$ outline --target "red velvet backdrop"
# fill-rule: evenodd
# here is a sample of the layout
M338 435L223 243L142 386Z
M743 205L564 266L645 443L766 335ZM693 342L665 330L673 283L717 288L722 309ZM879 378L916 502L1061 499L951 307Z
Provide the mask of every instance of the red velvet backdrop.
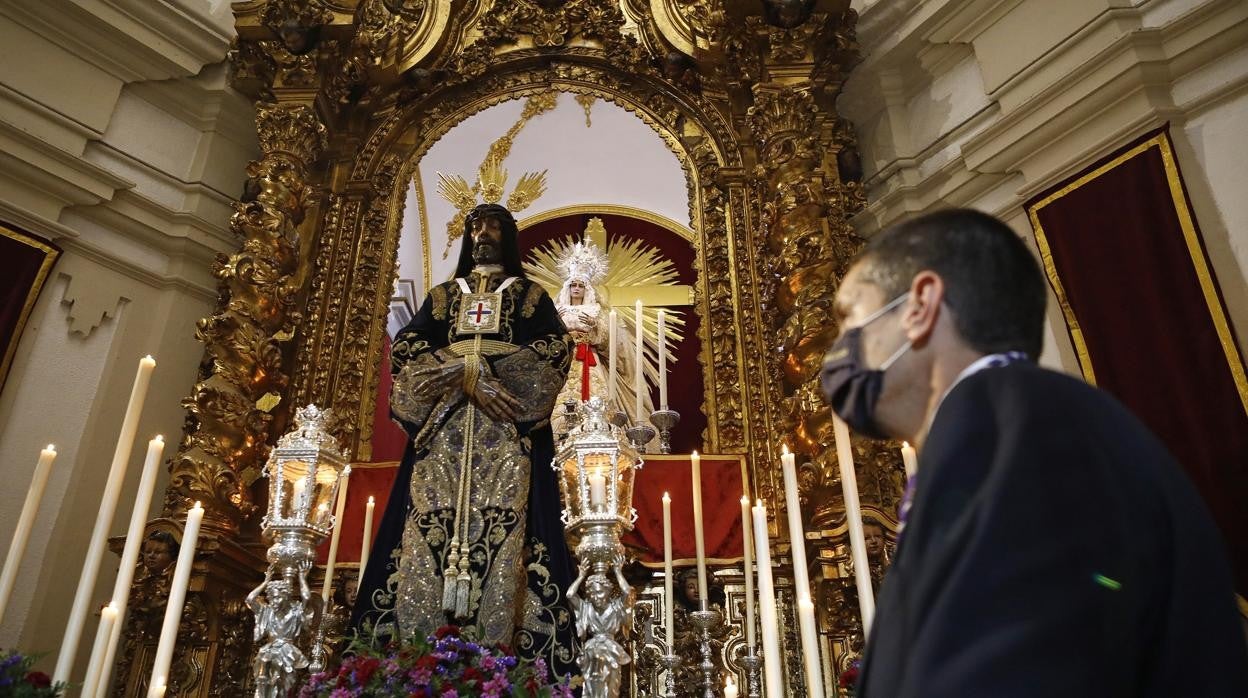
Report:
M694 269L695 252L691 243L673 232L648 221L621 215L586 213L559 217L530 226L520 233L519 242L522 255L550 241L570 234L579 239L591 217L602 218L610 242L617 239L639 239L658 248L663 256L672 261L679 275L679 283L696 286L697 275ZM708 423L701 409L703 400L703 374L699 356L701 350L700 333L700 319L692 306L680 308L686 323L684 329L685 338L669 358L669 406L681 414L681 419L672 436L673 453L687 453L702 448L702 434ZM658 402L657 388L651 391L654 402Z
M0 306L0 388L2 388L19 341L22 330L40 291L60 251L51 244L24 232L0 224Z
M1248 591L1248 416L1248 387L1244 381L1242 356L1227 325L1225 309L1207 261L1165 130L1148 136L1028 204L1042 256L1052 252L1045 266L1064 311L1087 378L1125 403L1167 444L1202 493L1226 539L1241 595Z

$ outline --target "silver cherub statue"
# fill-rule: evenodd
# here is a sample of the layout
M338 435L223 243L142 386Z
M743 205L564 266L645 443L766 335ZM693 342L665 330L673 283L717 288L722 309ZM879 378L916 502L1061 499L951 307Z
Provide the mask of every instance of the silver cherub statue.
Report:
M624 578L621 565L618 561L612 566L619 586L618 594L605 573L605 564L595 565L596 569L590 574L590 564L583 560L579 566L580 573L568 591L568 598L575 612L578 635L583 641L580 665L584 679L583 698L615 698L619 695L622 676L622 666L630 661L626 647L617 640L616 635L630 621L631 609L628 600L632 590ZM587 598L583 599L577 594L583 582Z
M253 675L255 679L254 698L286 698L295 686L298 671L308 667L308 659L298 645L305 627L315 627L320 615L320 597L311 594L306 577L311 562L301 562L299 569L287 568L286 574L275 579L273 573L275 566L270 567L263 582L247 596L246 603L256 615L254 640L261 645L253 662ZM298 600L292 597L293 578L297 578L300 596ZM263 591L264 600L259 599Z

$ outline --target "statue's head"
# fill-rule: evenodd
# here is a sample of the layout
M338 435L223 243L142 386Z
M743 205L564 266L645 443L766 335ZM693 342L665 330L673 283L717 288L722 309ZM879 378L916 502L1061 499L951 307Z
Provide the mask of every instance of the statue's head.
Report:
M479 264L500 264L507 276L524 276L518 244L518 229L514 218L508 208L495 204L482 204L475 207L465 218L463 238L455 276L464 277L471 273L472 268Z
M291 597L291 585L289 581L283 578L272 579L265 588L265 596L270 605L278 605L285 604Z
M176 559L180 547L173 535L166 531L154 531L144 540L141 551L143 563L150 573L157 574L165 571Z
M585 583L586 596L592 605L599 610L606 608L610 601L613 593L613 588L611 583L604 574L597 572L590 575Z

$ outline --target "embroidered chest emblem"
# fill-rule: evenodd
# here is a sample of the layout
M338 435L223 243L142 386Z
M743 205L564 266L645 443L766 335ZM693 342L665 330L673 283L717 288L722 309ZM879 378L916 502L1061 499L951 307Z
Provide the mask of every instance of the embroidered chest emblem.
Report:
M457 328L458 332L462 334L482 334L497 333L499 328L501 302L502 298L500 293L470 293L463 296L460 308L459 322Z
M455 279L461 291L461 302L456 324L456 333L469 335L494 334L499 333L501 321L503 292L515 281L517 277L509 277L502 282L494 292L471 292L468 283L463 279Z

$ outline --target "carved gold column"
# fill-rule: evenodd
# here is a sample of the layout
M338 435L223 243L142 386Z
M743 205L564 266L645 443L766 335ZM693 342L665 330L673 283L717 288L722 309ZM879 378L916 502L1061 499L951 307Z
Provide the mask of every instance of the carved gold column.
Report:
M317 162L326 146L327 134L315 105L321 60L333 53L315 46L321 25L333 17L316 2L243 3L257 22L239 23L240 41L231 56L233 86L256 98L256 127L262 157L248 165L242 193L229 223L239 245L230 255L219 255L212 268L219 282L218 304L212 315L199 321L197 335L205 345L205 354L193 392L182 401L187 413L184 435L170 465L171 476L161 517L148 524L148 533L163 530L179 540L186 511L196 501L202 502L206 512L169 682L169 694L183 697L244 696L252 651L251 616L242 599L262 577L263 551L253 547L255 533L249 519L255 511L252 488L285 413L293 342L300 318L297 308L307 274L309 241L302 225L316 205ZM154 570L142 570L131 592L131 612L114 672L113 695L145 696L153 651L164 611L166 577Z
M774 340L781 349L779 376L785 440L799 456L799 478L806 530L819 532L807 556L814 566L811 577L821 613L820 631L833 659L833 677L844 668L862 641L849 557L845 514L840 489L830 411L823 399L817 378L823 357L839 331L833 310L833 296L847 265L862 244L849 225L849 217L863 205L852 128L836 114L835 97L858 52L853 33L856 15L843 7L840 14L801 11L803 3L767 2L768 13L747 19L743 42L753 45L760 56L759 80L751 86L753 102L745 118L756 145L762 240L760 244L775 284L770 301L778 312ZM900 459L886 449L855 440L854 445L865 508L877 514L893 510L900 486L890 478ZM774 500L778 524L783 499ZM793 637L788 654L798 645Z

